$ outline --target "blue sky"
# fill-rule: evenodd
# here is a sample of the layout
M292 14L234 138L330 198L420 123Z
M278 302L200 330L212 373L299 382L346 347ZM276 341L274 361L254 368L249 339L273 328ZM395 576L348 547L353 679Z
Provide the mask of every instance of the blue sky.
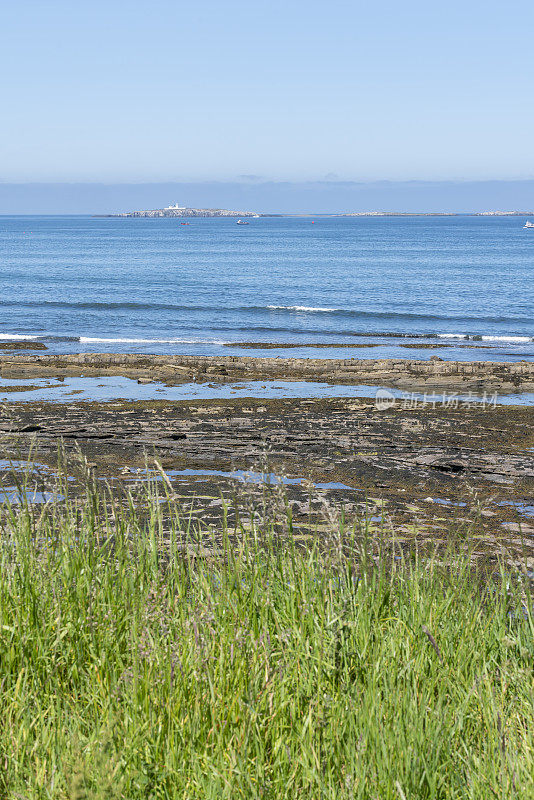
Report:
M521 179L534 178L534 46L534 5L530 2L391 2L264 0L171 0L76 0L22 0L3 4L0 47L1 97L4 121L0 129L0 182L99 182L294 181L455 180Z

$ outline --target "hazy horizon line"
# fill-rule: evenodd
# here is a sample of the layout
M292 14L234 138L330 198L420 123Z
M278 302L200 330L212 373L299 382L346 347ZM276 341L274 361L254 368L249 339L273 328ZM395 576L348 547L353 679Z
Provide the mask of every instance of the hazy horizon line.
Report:
M0 186L71 186L75 185L92 186L153 186L176 185L232 185L255 186L263 184L269 184L298 186L311 184L363 186L387 184L388 185L434 185L451 184L458 185L495 183L499 184L518 183L534 183L534 177L486 178L409 178L343 179L323 177L297 180L288 178L271 178L259 176L237 176L229 179L213 178L194 179L136 180L91 180L87 179L71 180L0 180Z
M258 213L305 213L322 214L375 212L406 213L452 213L465 214L483 211L520 211L534 207L534 179L436 180L386 180L364 181L318 180L311 181L265 180L259 179L223 181L107 182L74 181L42 182L0 182L0 215L28 214L47 215L67 214L74 215L118 213L147 209L158 209L175 202L193 208L226 208L238 211L252 210Z

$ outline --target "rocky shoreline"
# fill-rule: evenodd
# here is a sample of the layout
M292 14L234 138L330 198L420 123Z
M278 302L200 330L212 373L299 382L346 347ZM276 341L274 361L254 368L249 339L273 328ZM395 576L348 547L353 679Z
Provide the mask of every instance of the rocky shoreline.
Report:
M145 380L159 380L171 385L192 381L222 382L264 380L284 380L309 381L351 385L365 384L390 387L408 391L498 392L504 394L534 391L534 362L447 361L435 356L427 360L395 359L356 359L263 358L240 356L205 356L118 354L101 353L58 355L18 355L2 353L0 357L0 374L2 378L77 377L92 377L115 375Z
M219 529L224 497L235 504L245 490L243 515L251 503L256 506L268 501L265 484L240 484L235 470L284 476L295 538L321 535L328 526L328 509L342 508L348 523L366 514L372 535L395 537L398 542L427 541L431 547L444 545L451 533L487 554L516 553L510 557L534 569L534 433L531 407L468 408L404 408L402 404L379 411L372 400L337 399L260 400L240 399L211 401L154 401L74 402L67 404L19 402L5 404L0 422L0 482L4 488L17 485L10 472L13 458L22 467L29 451L33 462L46 464L42 485L32 478L31 489L45 493L60 452L65 452L66 475L73 475L72 492L80 475L80 453L94 477L110 486L116 498L146 487L147 471L157 458L168 473L174 494L197 525Z
M188 507L199 525L219 526L223 497L236 497L234 470L254 470L287 477L288 500L295 523L294 538L321 534L325 509L342 506L349 520L366 513L378 537L389 531L407 542L421 538L434 547L454 531L470 539L473 535L483 551L494 555L512 550L514 560L526 557L529 568L534 567L534 408L522 406L407 404L403 402L380 407L371 399L284 399L154 400L83 402L73 396L72 403L4 401L0 423L0 481L5 488L17 484L10 475L12 459L31 458L53 469L60 448L74 461L82 453L96 476L107 482L120 494L146 482L146 467L156 456L169 472L175 494ZM0 354L0 373L3 380L51 378L123 376L143 383L158 380L173 386L193 381L214 384L268 380L310 381L350 385L366 384L388 386L414 392L498 393L534 391L534 363L517 363L396 360L322 359L95 354L63 355L4 353ZM260 503L266 499L264 484L246 489L247 502ZM51 471L45 473L44 483L34 488L45 492Z

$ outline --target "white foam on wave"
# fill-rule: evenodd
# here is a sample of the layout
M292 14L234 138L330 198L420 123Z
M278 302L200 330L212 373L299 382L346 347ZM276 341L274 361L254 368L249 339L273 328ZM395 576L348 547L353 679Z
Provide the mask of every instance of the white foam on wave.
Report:
M501 336L487 335L474 336L474 335L451 333L444 334L437 334L437 337L443 339L454 339L486 341L491 342L513 343L517 343L521 344L534 342L534 338L527 336L521 336L505 335Z
M270 310L286 310L304 312L334 312L338 309L333 308L323 307L311 307L295 305L290 306L280 305L269 305L266 307Z
M533 341L532 337L524 336L491 336L481 336L482 341L498 341L514 343L528 343Z
M37 339L38 337L34 335L24 334L13 334L9 333L5 334L0 332L0 339L5 340L22 340Z
M93 337L89 337L79 336L79 343L123 343L156 344L160 343L193 344L217 344L222 345L227 343L225 341L213 340L205 340L178 338L115 338Z

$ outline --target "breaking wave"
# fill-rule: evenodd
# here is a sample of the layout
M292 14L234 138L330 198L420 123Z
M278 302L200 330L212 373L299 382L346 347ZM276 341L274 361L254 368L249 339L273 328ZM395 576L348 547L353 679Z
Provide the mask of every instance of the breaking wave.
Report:
M230 305L213 303L193 305L174 303L127 301L62 301L58 300L36 301L0 300L0 308L56 309L98 311L161 311L195 313L204 312L213 317L219 314L237 313L254 314L271 314L275 312L279 315L299 313L323 315L356 320L377 320L417 322L435 322L437 327L448 322L467 323L474 323L478 326L482 326L486 323L499 324L534 324L534 318L524 316L482 315L454 315L388 310L380 310L299 305ZM460 339L464 334L457 334Z
M39 338L35 335L25 334L3 333L0 333L0 340L24 340L35 339Z
M502 335L498 336L492 335L478 335L454 333L444 333L440 334L437 334L437 338L466 340L511 343L529 343L534 341L534 338L529 336Z
M206 339L168 338L127 338L115 337L111 338L101 337L90 337L81 336L77 339L81 343L129 343L150 344L154 343L169 344L204 344L223 345L227 343L226 341L211 339Z
M300 306L298 305L289 306L277 305L269 305L264 308L271 310L284 310L302 312L307 312L311 313L316 312L331 313L335 313L343 310L333 308ZM252 307L252 309L256 310L261 310L262 307Z

